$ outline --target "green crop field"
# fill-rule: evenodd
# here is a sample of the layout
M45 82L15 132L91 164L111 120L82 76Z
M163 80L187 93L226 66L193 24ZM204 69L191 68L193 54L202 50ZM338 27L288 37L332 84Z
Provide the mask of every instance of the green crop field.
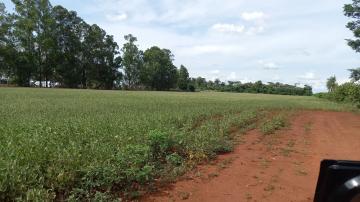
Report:
M192 165L215 156L216 154L231 151L235 138L229 130L234 127L243 132L250 128L255 127L255 123L267 116L267 112L300 109L353 110L350 106L341 105L313 97L305 97L204 92L198 93L109 91L45 89L0 88L0 201L29 200L37 201L48 200L74 200L101 199L114 196L129 197L136 196L141 190L160 178L167 179L179 175Z

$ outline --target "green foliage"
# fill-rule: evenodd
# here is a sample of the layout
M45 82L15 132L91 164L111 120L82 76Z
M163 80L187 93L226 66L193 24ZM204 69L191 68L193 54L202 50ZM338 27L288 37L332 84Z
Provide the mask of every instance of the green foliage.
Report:
M273 119L267 120L262 124L260 128L261 132L265 135L269 135L272 134L276 131L286 126L286 118L282 115L277 115L272 118Z
M185 66L181 65L179 70L178 72L178 76L177 85L179 89L184 91L188 90L188 87L190 80L188 71Z
M149 145L151 150L151 154L154 162L162 162L166 159L163 158L165 157L170 153L174 143L173 143L171 138L165 133L155 130L156 131L151 131L148 136L149 138Z
M148 49L144 52L144 67L141 78L142 78L142 83L151 88L157 90L168 90L174 87L176 83L177 79L177 71L176 67L172 64L173 59L173 55L172 55L170 50L165 49L161 49L155 46Z
M360 81L360 68L356 68L358 69L349 69L349 70L351 73L350 78L355 82Z
M89 88L110 89L114 88L121 76L119 69L121 60L119 56L118 47L112 36L106 34L106 32L96 25L89 25L78 16L76 12L67 10L61 6L57 6L53 7L48 0L31 1L17 0L12 0L15 6L15 13L11 15L6 13L3 4L0 5L0 44L5 46L0 47L1 62L0 77L6 76L7 83L13 82L20 86L57 86L72 88Z
M348 102L357 105L359 108L360 106L360 85L352 82L348 82L339 86L331 95L331 99L334 99L335 101L342 102Z
M279 83L274 83L270 82L267 84L265 84L260 81L253 83L242 83L239 81L229 81L228 84L222 82L218 79L214 81L207 81L203 78L199 77L193 81L198 89L205 90L215 90L225 92L251 93L272 94L289 95L308 96L312 96L312 87L307 85L303 87L299 87L291 85Z
M352 48L357 52L360 52L360 20L359 22L360 16L360 1L358 0L351 0L353 1L352 4L346 4L344 7L344 12L345 16L355 19L347 24L347 28L353 32L355 39L347 39L348 43L348 45Z
M333 77L328 78L326 85L329 92L333 92L336 88L338 85L336 81L336 77L335 76L331 76Z
M166 159L167 163L173 166L180 166L183 162L183 158L179 155L177 153L173 153L171 154L166 156Z
M135 43L138 39L130 34L124 37L127 42L123 46L122 50L123 54L122 57L123 59L122 64L124 71L125 75L124 80L125 84L129 89L133 89L137 87L141 83L140 76L143 66L143 54Z
M152 182L157 178L167 174L176 175L183 173L185 165L193 165L202 160L212 158L218 153L231 151L233 147L233 136L231 128L236 128L243 131L255 123L258 116L258 110L270 110L294 108L321 109L343 110L345 106L312 97L302 97L221 93L177 93L155 92L97 91L58 89L42 89L0 88L0 173L0 201L25 201L27 197L38 201L51 200L54 196L76 201L88 201L105 193L117 195L119 193L133 193Z

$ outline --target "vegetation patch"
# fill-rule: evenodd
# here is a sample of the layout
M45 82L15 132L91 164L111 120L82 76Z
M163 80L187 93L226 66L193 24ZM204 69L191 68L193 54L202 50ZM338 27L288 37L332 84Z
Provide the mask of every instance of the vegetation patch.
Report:
M285 109L308 108L323 108L337 110L345 108L341 105L312 97L300 97L223 93L186 93L97 91L82 90L1 88L0 96L0 201L29 200L29 201L68 200L78 201L84 200L116 198L131 198L139 196L160 181L165 183L173 181L179 176L199 163L214 158L218 154L233 151L237 133L253 127L263 115L263 111L276 111ZM194 128L194 123L200 116L202 121Z
M269 135L274 133L278 130L285 127L287 125L287 121L285 116L282 114L278 115L275 115L272 119L268 120L265 121L260 127L261 132L265 135Z

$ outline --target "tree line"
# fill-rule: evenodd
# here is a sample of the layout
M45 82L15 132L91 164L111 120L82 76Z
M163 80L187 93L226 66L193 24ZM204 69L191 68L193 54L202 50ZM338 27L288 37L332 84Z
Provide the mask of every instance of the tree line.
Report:
M201 77L195 78L197 79L192 78L190 83L196 87L196 89L203 90L214 90L224 92L250 93L273 94L288 95L292 95L309 96L313 94L311 86L305 85L304 87L300 87L295 85L290 85L277 82L275 83L272 82L264 83L262 81L241 83L241 81L233 81L223 82L218 79L214 81L206 81L206 79Z
M175 89L184 91L207 90L212 90L233 92L264 93L294 95L312 95L312 89L308 85L304 88L278 83L263 84L261 81L253 83L243 83L236 81L226 83L219 80L209 81L201 77L195 78L190 78L187 68L182 65L178 68L173 64L174 56L170 50L154 46L144 51L136 44L137 38L130 34L125 36L125 44L120 48L112 36L96 24L90 25L77 15L76 11L70 11L60 5L52 6L49 0L11 0L15 7L15 13L7 12L4 4L0 2L0 83L14 84L18 86L29 87L29 86L102 89L119 89L166 90Z
M186 68L182 66L179 70L173 65L173 56L170 50L153 47L143 52L135 44L136 38L131 35L124 36L127 42L120 51L113 37L96 24L90 25L80 18L75 11L70 11L60 5L52 6L48 0L11 0L15 7L15 13L7 13L4 3L0 3L0 75L1 81L26 87L36 85L44 87L56 86L70 88L112 89L121 86L132 89L140 87L159 90L166 90L174 87L179 83L183 90L189 78L179 78L188 76Z

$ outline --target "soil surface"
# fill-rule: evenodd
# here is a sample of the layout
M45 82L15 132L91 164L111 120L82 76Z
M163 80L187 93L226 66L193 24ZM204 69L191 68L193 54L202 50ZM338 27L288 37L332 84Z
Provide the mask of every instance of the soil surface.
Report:
M272 135L264 136L255 130L243 135L241 142L232 153L219 156L217 160L210 165L205 165L186 175L185 178L164 189L148 197L143 201L196 201L209 202L214 201L218 202L237 201L274 201L278 202L301 201L312 201L319 171L320 161L324 159L351 160L360 160L360 115L342 112L305 111L294 117L291 122L291 126Z

